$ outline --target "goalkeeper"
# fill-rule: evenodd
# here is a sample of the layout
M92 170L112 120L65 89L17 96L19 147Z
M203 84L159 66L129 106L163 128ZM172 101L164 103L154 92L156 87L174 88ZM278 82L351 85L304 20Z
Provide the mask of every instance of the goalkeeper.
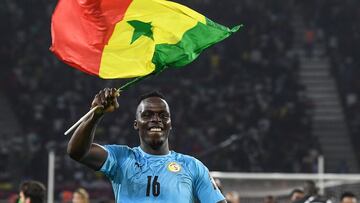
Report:
M70 157L79 162L95 170L103 172L111 181L115 197L116 203L143 203L147 202L178 203L191 203L195 202L208 203L226 203L225 199L217 187L208 170L201 162L190 156L174 152L169 150L168 138L172 127L171 122L171 116L168 103L165 101L164 96L157 92L150 93L141 97L137 107L133 128L139 134L140 146L132 148L122 145L108 145L102 146L93 142L97 125L106 113L114 112L119 106L116 89L105 88L97 94L91 104L91 108L99 106L101 110L97 111L88 117L76 130L69 141L67 150Z

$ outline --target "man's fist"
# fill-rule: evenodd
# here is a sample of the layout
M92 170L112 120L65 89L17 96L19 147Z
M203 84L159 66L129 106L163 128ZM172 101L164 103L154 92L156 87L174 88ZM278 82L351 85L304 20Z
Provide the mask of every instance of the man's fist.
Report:
M101 115L107 112L112 112L118 108L119 108L119 103L118 105L117 97L119 96L119 92L114 88L106 88L100 91L99 92L99 93L95 95L94 100L93 100L91 105L91 109L98 106L99 108L95 112L95 114Z

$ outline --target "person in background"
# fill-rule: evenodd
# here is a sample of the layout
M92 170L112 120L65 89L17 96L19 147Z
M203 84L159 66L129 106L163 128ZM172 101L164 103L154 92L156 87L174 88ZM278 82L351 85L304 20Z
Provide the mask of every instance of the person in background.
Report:
M29 181L24 181L20 186L18 203L44 203L45 201L45 195L46 189L44 185L40 182L32 180L27 180Z
M235 191L231 191L231 192L226 193L225 197L227 202L230 203L240 203L240 197L239 193Z
M89 195L87 191L83 188L78 188L73 194L72 199L72 203L87 203L91 202L89 200Z
M322 196L318 194L318 189L314 181L309 180L304 182L303 190L304 192L304 197L301 199L300 200L296 200L295 203L331 203L331 200L327 199L327 198Z
M289 196L290 197L290 201L288 202L292 203L297 201L298 200L302 199L304 196L305 195L303 190L299 189L296 189L292 190L292 191Z
M276 201L274 197L275 196L269 195L264 198L264 203L276 203Z
M355 195L351 192L346 192L342 193L340 200L340 203L357 203L357 199Z
M223 194L223 187L220 179L218 178L214 178L214 180L215 184L222 194Z

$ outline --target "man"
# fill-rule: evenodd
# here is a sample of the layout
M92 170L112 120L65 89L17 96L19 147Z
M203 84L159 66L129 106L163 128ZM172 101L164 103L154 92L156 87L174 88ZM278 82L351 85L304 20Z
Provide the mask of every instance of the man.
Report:
M349 192L345 192L341 195L340 202L341 203L357 203L357 199L355 195L353 193Z
M323 197L318 194L318 189L314 181L305 181L303 190L305 195L302 199L295 201L295 203L331 203L331 200L329 200Z
M274 197L275 196L269 195L264 198L264 203L276 203L276 201Z
M18 203L44 203L45 201L45 190L46 192L45 186L41 183L37 181L29 180L31 181L26 181L21 184L20 187L19 198Z
M77 189L73 192L72 199L72 203L89 203L90 201L88 192L83 188L79 188Z
M231 192L227 192L225 196L226 197L226 201L229 203L240 203L240 194L239 196L238 192L234 191L229 191Z
M295 189L290 193L289 198L290 196L290 203L296 202L298 200L302 199L304 196L304 191L300 189Z
M112 112L118 108L117 95L116 89L112 89L106 88L98 93L95 97L90 108L101 107L99 111L97 111L88 117L77 129L74 133L68 144L68 154L75 160L95 170L101 171L111 180L115 196L116 202L127 203L161 202L165 203L169 202L176 203L191 203L197 201L204 203L226 203L225 199L210 176L207 168L199 161L192 157L174 152L169 150L169 146L168 139L171 128L171 119L169 107L163 96L156 92L145 95L141 98L136 111L136 118L134 122L134 129L138 132L140 140L140 146L132 148L121 145L109 145L101 146L93 142L96 126L104 115L106 113Z

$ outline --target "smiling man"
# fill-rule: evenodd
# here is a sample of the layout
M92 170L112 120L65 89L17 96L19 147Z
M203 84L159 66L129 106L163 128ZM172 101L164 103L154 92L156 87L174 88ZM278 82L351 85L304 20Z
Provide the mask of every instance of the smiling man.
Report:
M112 112L119 107L117 100L116 89L111 89L107 88L98 92L93 101L91 107L101 106L102 109L91 115L77 128L69 142L68 147L68 154L75 160L95 170L101 171L111 180L115 196L116 202L127 203L148 203L153 202L170 203L191 203L195 202L208 203L226 203L225 199L219 190L211 177L207 168L199 161L193 157L170 151L168 140L172 126L169 106L162 95L156 91L145 95L140 100L136 112L136 118L134 122L134 129L138 132L141 146L132 148L122 145L109 145L101 146L93 142L96 126L104 115L106 113Z

